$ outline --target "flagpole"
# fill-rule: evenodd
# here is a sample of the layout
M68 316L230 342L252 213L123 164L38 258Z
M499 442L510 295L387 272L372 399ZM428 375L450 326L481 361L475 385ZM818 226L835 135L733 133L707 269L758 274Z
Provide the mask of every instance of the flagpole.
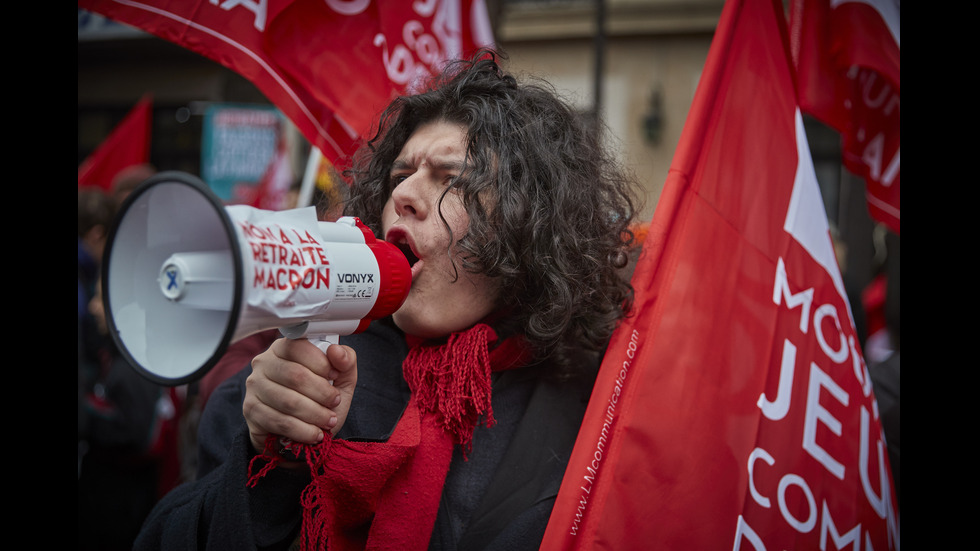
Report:
M315 146L311 146L311 149L297 202L297 207L305 207L310 205L312 199L314 186L316 185L316 178L322 157L322 152Z

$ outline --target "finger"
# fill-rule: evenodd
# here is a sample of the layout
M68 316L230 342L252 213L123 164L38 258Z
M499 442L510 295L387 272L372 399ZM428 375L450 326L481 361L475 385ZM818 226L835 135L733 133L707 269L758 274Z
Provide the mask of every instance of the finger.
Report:
M303 366L293 363L284 363L276 368L259 374L254 373L246 381L247 393L263 404L284 415L294 417L306 423L327 428L333 426L330 422L335 415L331 409L337 406L341 400L340 392L326 380L312 373Z
M353 349L348 346L336 344L332 344L328 346L325 353L314 344L306 339L283 339L287 341L281 344L281 348L278 353L282 359L302 364L313 373L332 382L344 374L356 370L356 354ZM353 379L347 379L349 385Z
M249 412L246 416L252 442L257 451L263 451L265 441L269 435L283 436L297 442L313 444L322 440L328 427L321 428L313 424L306 423L294 417L286 415L260 402L250 405Z
M260 372L264 376L278 384L297 391L326 407L335 407L340 399L338 393L331 385L331 380L341 372L333 370L325 354L312 343L305 339L280 339L273 344L270 355L262 355L253 362L253 373ZM341 359L342 369L348 369L347 364Z
M327 350L326 356L330 365L330 371L327 378L335 381L342 378L349 383L352 377L356 382L356 353L353 348L345 345L331 345Z
M261 389L266 392L258 395L270 405L285 412L293 412L298 415L314 415L318 408L334 408L340 403L340 392L334 386L331 381L315 373L305 366L295 363L285 363L265 373L265 378L271 385L267 388Z
M281 338L273 343L272 348L275 355L283 361L297 363L305 366L310 370L322 376L326 375L330 367L325 355L319 348L307 339L302 338L298 339Z
M243 413L252 433L270 433L291 438L297 441L308 442L314 441L322 430L331 430L337 423L337 416L335 412L300 393L263 378L250 378L245 382L249 387L243 406Z

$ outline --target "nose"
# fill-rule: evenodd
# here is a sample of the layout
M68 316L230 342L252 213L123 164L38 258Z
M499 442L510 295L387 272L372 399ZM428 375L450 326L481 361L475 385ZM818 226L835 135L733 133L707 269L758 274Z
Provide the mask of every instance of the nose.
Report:
M400 182L392 191L391 197L394 204L396 213L402 216L413 216L419 218L423 218L427 211L421 191L422 176L419 172L415 172Z

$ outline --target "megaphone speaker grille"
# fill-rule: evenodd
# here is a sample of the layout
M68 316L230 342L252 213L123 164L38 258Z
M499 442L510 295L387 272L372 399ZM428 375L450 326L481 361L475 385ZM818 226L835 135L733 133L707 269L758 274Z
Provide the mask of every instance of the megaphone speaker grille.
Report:
M234 227L219 199L197 178L182 172L163 172L142 183L125 202L110 232L104 256L102 280L107 326L120 351L137 370L153 381L170 386L182 384L197 379L218 361L232 340L242 301L242 260ZM175 253L186 261L208 263L207 280L196 282L194 298L177 286L185 284L174 267L181 262L167 262ZM195 302L178 304L177 298Z

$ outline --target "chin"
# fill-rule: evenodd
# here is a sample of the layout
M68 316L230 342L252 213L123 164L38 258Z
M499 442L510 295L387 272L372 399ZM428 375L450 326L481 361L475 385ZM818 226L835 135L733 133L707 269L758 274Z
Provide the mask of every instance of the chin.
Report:
M442 333L436 328L421 321L411 314L400 311L392 315L394 323L397 327L402 330L405 334L424 339L428 339L440 337L447 333Z
M447 336L453 332L462 330L471 326L475 321L467 323L462 322L459 324L448 324L427 321L424 317L417 316L407 312L399 311L393 315L393 320L396 326L404 332L405 334L424 339L434 339ZM458 328L454 325L460 325Z

